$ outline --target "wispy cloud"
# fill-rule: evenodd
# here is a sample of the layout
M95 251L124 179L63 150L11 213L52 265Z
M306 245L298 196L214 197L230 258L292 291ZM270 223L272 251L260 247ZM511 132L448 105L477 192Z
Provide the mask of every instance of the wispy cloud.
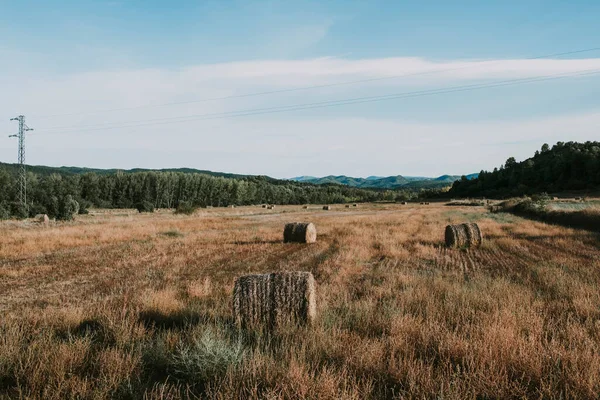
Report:
M321 82L325 80L394 77L410 76L411 81L421 83L425 81L490 79L539 77L551 74L571 73L593 69L600 69L600 58L576 59L524 59L472 61L432 61L421 58L411 57L364 59L355 60L330 57L305 60L278 60L244 61L219 64L203 65L186 68L180 71L192 78L209 80L216 79L242 80L247 79L258 79L278 84L291 84L301 82Z

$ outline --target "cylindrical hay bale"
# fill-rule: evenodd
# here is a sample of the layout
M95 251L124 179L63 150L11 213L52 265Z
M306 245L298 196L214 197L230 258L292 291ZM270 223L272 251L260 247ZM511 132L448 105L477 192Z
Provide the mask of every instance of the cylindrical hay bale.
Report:
M34 217L37 222L44 225L48 225L49 223L49 218L47 214L38 214Z
M345 208L350 208L350 205L347 204L346 206L345 204Z
M268 205L264 204L263 203L262 208L267 208L267 206Z
M271 295L271 290L270 286L271 282L269 274L257 274L255 275L249 275L238 278L235 283L233 297L233 313L237 324L241 326L246 326L264 323L269 323L271 312L271 303L270 299Z
M353 207L357 207L358 205L359 204L355 203L354 202Z
M271 209L273 209L273 206L269 205L270 206L265 207L270 210Z
M331 206L327 205L325 205L324 207L323 205L323 210L331 210Z
M304 204L303 209L308 209L308 207L309 206L305 205Z
M405 205L408 203L406 201L402 201L401 204L401 205Z
M477 223L462 223L464 224L452 225L447 225L445 232L445 239L447 247L479 247L482 242L482 235Z
M316 315L316 287L313 275L309 272L280 272L267 274L243 276L237 279L234 287L233 308L234 317L238 326L245 327L261 325L271 328L283 323L293 323L304 324L312 322Z
M271 298L273 306L272 307L271 326L275 326L288 323L308 324L312 322L316 316L316 287L313 275L309 272L283 272L270 274L271 283L270 287L272 291Z
M286 224L284 230L284 243L294 242L299 243L312 243L316 242L317 234L316 228L314 224L310 223L302 223L297 222Z

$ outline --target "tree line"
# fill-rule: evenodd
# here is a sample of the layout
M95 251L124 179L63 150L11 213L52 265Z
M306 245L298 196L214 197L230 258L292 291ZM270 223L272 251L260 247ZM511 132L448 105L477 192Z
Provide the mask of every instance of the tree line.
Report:
M454 197L482 197L503 198L515 196L530 195L543 192L557 192L571 190L594 190L600 188L600 142L589 141L584 143L572 142L557 142L551 149L548 144L544 144L540 150L535 152L534 156L521 162L516 162L514 157L509 157L504 164L491 172L481 171L477 179L468 180L464 177L454 183L447 195Z
M141 211L156 208L176 208L184 203L195 207L264 204L291 204L365 202L393 200L398 196L398 192L390 190L361 189L338 185L319 185L275 179L261 176L238 178L229 178L196 173L152 171L127 173L121 172L106 174L91 172L79 174L27 172L27 207L23 207L18 201L18 177L16 168L1 167L0 172L0 218L18 217L23 218L41 214L48 214L50 218L69 219L73 212L86 213L89 207L106 208L137 208Z

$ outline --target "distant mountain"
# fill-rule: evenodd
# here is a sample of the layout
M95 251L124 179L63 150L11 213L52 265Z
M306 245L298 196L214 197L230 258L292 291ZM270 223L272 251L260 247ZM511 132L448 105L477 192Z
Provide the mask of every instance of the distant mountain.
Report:
M405 188L409 189L432 188L437 188L449 186L455 181L461 179L461 176L455 175L443 175L437 178L425 177L406 177L399 175L386 177L374 176L370 176L366 178L356 178L343 175L337 176L329 175L331 176L321 177L303 176L290 179L301 182L307 182L315 184L338 184L361 188L373 188L388 189ZM478 174L471 174L466 177L470 179L476 178Z

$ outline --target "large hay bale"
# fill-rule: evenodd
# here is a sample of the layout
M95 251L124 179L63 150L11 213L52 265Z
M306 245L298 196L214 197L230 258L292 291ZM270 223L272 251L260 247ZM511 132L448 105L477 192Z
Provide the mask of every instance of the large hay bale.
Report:
M358 205L359 204L355 203L354 202L353 207L357 207Z
M304 205L303 208L304 209L308 209L308 205Z
M347 204L346 203L345 208L350 208L350 206L351 205Z
M286 224L284 230L284 243L294 242L299 243L312 243L316 242L317 234L316 228L314 224L310 223L303 223L295 222Z
M482 241L482 235L477 223L462 223L464 224L450 225L447 226L445 232L445 242L448 247L477 247L481 245Z
M44 225L48 225L49 223L49 218L47 214L38 214L34 217L37 222Z
M267 208L267 205L266 204L262 204L262 208Z
M327 205L325 205L324 207L323 205L323 210L331 210L331 206Z
M268 205L266 208L270 210L274 208L272 205Z
M268 328L273 328L279 325L287 323L305 324L313 321L316 315L316 286L312 272L282 272L265 274L249 275L238 278L235 283L233 297L233 310L234 318L239 327L248 327L262 325Z
M402 201L401 204L401 205L405 205L408 203L406 201Z

